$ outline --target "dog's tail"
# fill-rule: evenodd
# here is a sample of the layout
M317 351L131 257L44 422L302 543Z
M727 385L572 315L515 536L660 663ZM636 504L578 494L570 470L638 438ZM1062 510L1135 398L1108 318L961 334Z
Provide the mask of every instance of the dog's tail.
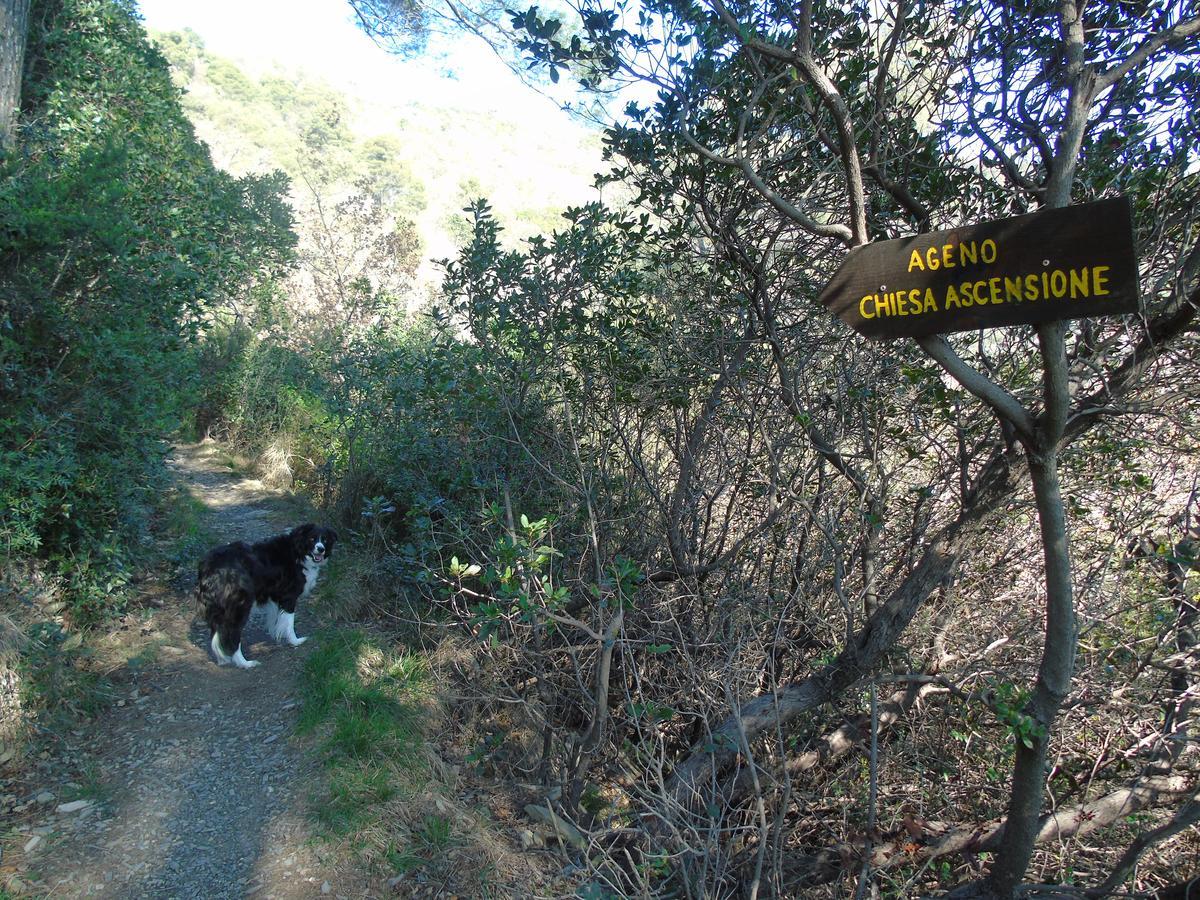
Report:
M203 607L206 620L210 627L214 627L223 610L235 607L247 598L253 599L255 595L255 583L252 574L240 567L229 567L207 568L202 565L198 575L196 594L196 600Z

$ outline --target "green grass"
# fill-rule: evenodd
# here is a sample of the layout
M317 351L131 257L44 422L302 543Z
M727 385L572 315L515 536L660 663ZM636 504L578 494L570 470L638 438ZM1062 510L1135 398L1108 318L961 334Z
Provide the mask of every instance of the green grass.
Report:
M207 523L208 513L206 504L183 487L175 487L166 497L162 507L161 532L165 539L165 546L162 552L165 560L175 565L190 568L193 560L214 542L214 535Z
M202 537L205 530L204 522L207 508L203 502L189 491L181 487L172 491L163 513L163 524L166 531L174 537L185 539Z
M298 732L320 734L319 746L328 778L315 804L317 821L332 834L343 834L371 823L382 805L402 791L422 766L419 698L426 688L427 670L421 657L384 648L383 642L359 630L326 630L313 637L318 648L307 657L300 681L303 702L298 721Z
M160 638L146 644L130 654L126 659L126 665L131 671L136 672L147 669L155 664L160 656L163 647L171 642L168 638Z
M254 475L255 471L253 463L242 458L227 450L219 450L214 455L214 461L227 469L229 473L241 477L249 477Z
M392 774L385 768L375 768L337 763L330 768L328 782L315 810L314 819L328 835L342 835L368 824L372 818L372 811L397 795L399 791Z
M99 805L107 805L112 798L113 793L111 787L105 780L98 764L94 761L89 761L81 772L79 787L71 790L67 796L67 800L90 800Z
M86 664L93 652L84 642L82 632L67 633L56 622L39 622L29 629L22 654L17 661L17 671L21 674L20 688L22 704L28 709L36 711L40 732L53 734L72 726L81 718L90 718L108 706L114 695L111 682Z

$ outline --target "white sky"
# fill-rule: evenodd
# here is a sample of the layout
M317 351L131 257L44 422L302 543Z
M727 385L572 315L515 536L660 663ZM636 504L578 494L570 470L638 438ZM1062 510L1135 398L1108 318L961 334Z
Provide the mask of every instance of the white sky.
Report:
M425 58L409 61L398 60L377 46L354 25L352 10L343 0L138 0L147 27L164 31L190 28L199 34L209 50L247 65L251 71L260 72L277 63L286 68L309 72L352 94L390 106L419 98L461 107L502 110L514 117L568 119L552 102L526 86L479 39L435 40Z

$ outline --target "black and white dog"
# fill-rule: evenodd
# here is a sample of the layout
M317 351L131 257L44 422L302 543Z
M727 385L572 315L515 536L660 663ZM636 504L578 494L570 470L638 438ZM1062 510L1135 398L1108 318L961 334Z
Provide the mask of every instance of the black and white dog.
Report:
M204 606L213 651L220 665L232 663L239 668L253 668L261 663L245 659L241 646L241 635L254 606L265 607L267 616L266 628L276 641L299 647L307 638L296 637L294 622L297 604L312 591L321 567L327 560L337 539L336 532L328 528L305 524L272 538L252 544L238 541L214 549L200 561L196 596Z

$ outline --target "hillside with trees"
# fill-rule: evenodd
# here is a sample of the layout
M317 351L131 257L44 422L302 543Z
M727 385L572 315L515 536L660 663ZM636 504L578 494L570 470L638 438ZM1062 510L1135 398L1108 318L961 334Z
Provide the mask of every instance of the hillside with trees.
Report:
M143 528L163 440L208 433L255 460L263 474L308 496L353 545L340 612L433 662L445 705L440 746L477 795L519 789L527 818L548 827L550 849L571 883L546 895L593 897L1186 897L1198 889L1200 849L1200 582L1200 370L1200 14L1193 4L728 2L576 3L568 13L392 0L350 0L368 33L409 53L433 30L463 28L490 39L533 77L578 80L586 92L641 86L603 134L608 203L565 201L561 218L475 197L501 187L422 147L437 114L412 112L393 136L354 134L345 100L315 84L246 75L184 34L161 38L188 100L120 2L59 0L33 16L17 141L4 163L3 323L0 329L0 553L70 592L59 640L106 614L105 576L121 567L109 536ZM1138 312L876 342L854 334L817 299L849 252L866 244L1118 196L1129 198L1138 263ZM441 222L457 189L471 211L438 287L414 316L407 292L431 238L414 222ZM314 193L291 231L282 176L220 172L183 118L185 106L234 172L278 165ZM113 45L140 68L102 66L98 42ZM146 477L134 484L110 473L133 466Z
M593 198L592 177L600 164L600 138L597 132L545 114L531 127L503 108L459 108L431 100L399 99L392 104L347 93L308 75L259 64L248 70L229 59L210 53L193 31L156 34L155 42L170 62L176 83L185 91L183 106L220 167L236 175L282 170L292 179L294 203L310 206L314 194L335 193L363 180L374 184L398 213L415 223L431 258L450 256L469 234L463 210L469 203L485 195L512 236L511 242L555 228L564 205Z

